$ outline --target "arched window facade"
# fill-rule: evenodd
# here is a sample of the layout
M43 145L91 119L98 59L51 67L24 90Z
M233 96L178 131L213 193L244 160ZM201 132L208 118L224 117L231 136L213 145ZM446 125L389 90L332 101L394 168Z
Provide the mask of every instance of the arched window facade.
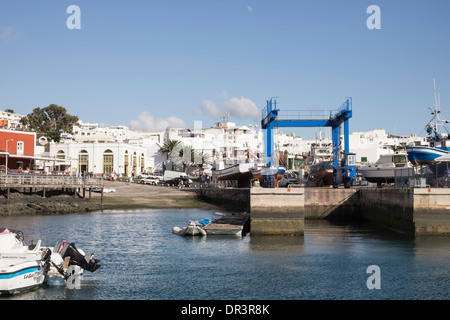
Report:
M65 152L61 150L60 149L57 153L56 158L59 159L65 159Z
M114 155L112 151L108 149L103 154L103 174L109 176L113 172L114 164Z
M89 172L89 155L87 151L85 150L81 150L79 154L79 158L78 160L79 166L78 171L79 169L79 173L85 174Z
M125 151L124 162L124 174L127 178L129 175L129 158L128 151Z
M132 170L132 174L133 176L137 175L137 155L135 151L133 155L133 161L132 159L133 163L132 166L133 166Z

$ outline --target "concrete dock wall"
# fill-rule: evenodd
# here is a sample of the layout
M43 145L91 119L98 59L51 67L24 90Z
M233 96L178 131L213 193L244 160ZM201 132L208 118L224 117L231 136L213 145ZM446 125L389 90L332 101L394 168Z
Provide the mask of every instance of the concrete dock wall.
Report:
M305 219L355 219L359 217L360 213L359 206L360 206L359 193L357 189L349 188L350 189L341 188L337 189L331 188L305 188L305 198L304 202L305 206Z
M446 188L414 188L414 212L415 234L419 235L440 234L445 234L450 235L450 189Z
M304 235L304 188L252 188L250 191L250 226L251 234L256 235Z
M250 208L250 188L205 188L200 190L199 196L200 198L212 203L239 210L249 212Z
M446 188L393 188L386 187L382 188L363 188L360 193L361 209L361 213L364 219L380 224L393 229L418 236L423 235L450 235L450 189Z
M201 196L211 202L222 204L250 213L250 228L252 234L304 234L304 219L362 219L379 224L391 229L415 235L450 235L450 188L396 188L392 187L374 188L369 187L357 188L259 188L214 188L201 190Z
M386 188L364 188L360 190L361 215L365 220L379 224L389 228L407 233L414 233L414 218L413 205L414 201L412 189L403 189L384 187Z

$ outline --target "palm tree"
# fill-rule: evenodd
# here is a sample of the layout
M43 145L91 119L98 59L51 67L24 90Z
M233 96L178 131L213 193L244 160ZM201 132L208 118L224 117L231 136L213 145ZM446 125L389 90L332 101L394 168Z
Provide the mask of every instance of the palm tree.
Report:
M203 151L198 151L195 157L196 164L198 164L199 170L199 175L201 176L203 169L203 165L208 164L212 164L211 157L212 156L208 153L204 153Z
M171 159L174 152L175 151L181 147L181 142L178 140L170 140L170 139L165 141L158 151L158 152L165 153L167 156L167 160ZM172 164L172 170L173 168L173 162Z
M188 165L194 163L195 159L195 152L192 146L183 146L179 151L177 155L175 155L177 159L181 161L183 165L183 171L186 172L187 170Z

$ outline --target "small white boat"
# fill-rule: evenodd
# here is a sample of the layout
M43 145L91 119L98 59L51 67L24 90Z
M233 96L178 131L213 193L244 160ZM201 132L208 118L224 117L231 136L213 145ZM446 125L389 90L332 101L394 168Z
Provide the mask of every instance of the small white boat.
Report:
M360 171L363 176L368 182L377 183L393 183L395 180L396 170L403 170L405 171L403 175L407 175L409 168L412 168L412 166L408 161L406 153L396 153L394 154L389 154L383 155L379 158L375 164L365 166L360 168ZM397 175L398 176L402 173L398 171Z
M112 187L104 186L106 187L93 187L92 186L91 191L96 192L102 192L103 189L103 193L117 192L116 191L116 189Z
M49 260L51 252L47 249L41 247L40 239L35 246L28 246L23 243L24 235L20 230L16 230L2 229L0 233L0 294L14 294L19 292L32 290L37 288L44 283L49 266Z
M76 248L74 243L70 244L64 241L57 243L55 247L45 247L41 246L41 240L37 241L36 245L26 245L24 241L24 236L22 231L3 228L0 231L0 294L14 294L35 289L54 278L62 279L64 284L69 277L80 275L86 270L93 272L100 267L99 260L94 258L93 254L89 255L85 255L83 251Z
M196 236L200 235L202 236L206 236L206 233L202 226L198 224L194 221L190 220L187 227L179 228L181 227L173 227L172 232L175 234L182 236Z

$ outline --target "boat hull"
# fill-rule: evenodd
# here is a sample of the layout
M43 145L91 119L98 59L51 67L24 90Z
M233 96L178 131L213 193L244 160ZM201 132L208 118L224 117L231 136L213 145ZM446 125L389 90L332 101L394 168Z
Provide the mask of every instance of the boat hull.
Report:
M206 234L205 230L204 230L198 226L188 226L183 228L175 227L172 230L173 233L182 236L205 236Z
M309 172L309 176L315 181L317 185L324 186L328 186L332 185L333 179L333 166L331 161L322 161L317 163L310 166Z
M39 263L33 262L26 262L18 264L8 267L0 267L0 294L14 294L22 292L27 291L33 290L39 287L44 283L45 277L45 269L43 265Z
M256 179L260 181L260 183L263 183L263 178L266 176L270 176L275 177L277 181L283 178L285 174L285 167L279 166L271 166L269 167L263 167L259 169L255 170L252 171L253 179Z
M209 235L227 235L238 236L242 236L243 226L239 225L224 224L216 223L211 223L205 227L206 234Z
M368 182L375 183L395 183L395 177L408 177L410 168L387 168L365 167L361 167L360 171L362 175Z
M238 187L250 187L250 182L253 177L252 172L251 174L250 169L254 167L254 163L242 163L227 168L215 171L214 174L217 180L238 180Z
M425 165L433 163L437 158L450 153L450 152L445 150L434 148L423 146L411 146L406 149L408 155L408 159L412 164L417 165Z

